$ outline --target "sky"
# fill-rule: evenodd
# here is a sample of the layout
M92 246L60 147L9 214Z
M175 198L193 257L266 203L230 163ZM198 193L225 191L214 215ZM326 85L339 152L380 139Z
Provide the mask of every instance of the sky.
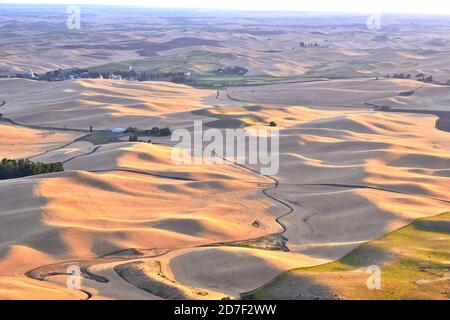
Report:
M93 4L116 5L135 5L146 6L156 8L197 8L220 9L243 10L272 11L293 11L316 12L349 12L372 13L403 13L426 14L450 14L450 1L446 0L0 0L0 3L30 3L35 4L50 3L55 4L59 3L70 4Z

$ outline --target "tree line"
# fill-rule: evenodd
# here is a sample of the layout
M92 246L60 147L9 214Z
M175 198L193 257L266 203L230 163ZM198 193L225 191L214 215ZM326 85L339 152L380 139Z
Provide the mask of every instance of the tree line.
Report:
M32 162L33 161L23 159L19 160L7 159L6 158L1 160L0 165L0 180L19 178L23 177L56 172L60 172L64 171L63 163L59 162L54 163L50 163Z
M136 127L130 127L126 129L125 133L126 133L130 134L129 139L130 142L137 142L139 141L139 137L140 135L145 136L152 136L159 137L170 136L172 132L170 128L162 128L154 127L150 130L142 130Z

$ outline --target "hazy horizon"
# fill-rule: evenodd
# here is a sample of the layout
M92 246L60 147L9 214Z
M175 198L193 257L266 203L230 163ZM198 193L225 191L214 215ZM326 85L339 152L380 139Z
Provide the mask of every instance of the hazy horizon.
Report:
M377 1L369 0L364 1L356 0L343 0L338 2L331 0L320 0L313 2L305 2L296 3L286 0L280 0L276 2L270 1L264 1L250 0L243 3L236 0L232 0L224 2L216 0L208 1L206 6L204 1L198 0L154 0L150 1L142 0L132 0L128 1L116 0L80 0L76 1L66 0L21 0L13 2L9 0L0 0L0 4L9 4L14 5L23 4L46 5L67 5L71 4L88 5L123 6L143 6L156 9L194 9L217 10L253 11L296 12L314 12L337 13L392 13L415 14L427 14L450 15L450 4L435 0L424 1L422 0L409 1L406 5L404 0L381 0Z

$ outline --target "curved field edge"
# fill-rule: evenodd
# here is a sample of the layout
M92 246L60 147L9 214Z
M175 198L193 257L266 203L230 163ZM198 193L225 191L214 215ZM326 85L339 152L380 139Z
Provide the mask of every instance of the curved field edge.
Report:
M286 272L264 287L248 294L244 294L242 298L259 300L274 299L307 299L317 300L321 299L378 300L407 300L450 299L450 211L436 216L417 220L411 224L375 240L370 241L355 249L341 259L321 266L295 269ZM378 267L380 271L380 288L369 289L375 278L373 272Z

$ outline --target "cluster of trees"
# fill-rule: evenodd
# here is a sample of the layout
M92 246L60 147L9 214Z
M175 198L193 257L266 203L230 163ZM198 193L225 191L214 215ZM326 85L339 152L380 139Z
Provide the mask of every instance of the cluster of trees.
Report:
M223 75L244 75L248 73L248 69L244 68L245 67L233 66L228 66L226 67L217 69L215 72L216 74Z
M415 76L415 78L416 80L421 81L427 83L432 83L434 80L432 75L428 76L427 75L423 73L420 73ZM412 75L410 74L398 73L400 74L395 73L391 76L392 75L387 75L386 78L405 79L412 79Z
M385 76L388 78L392 78L390 77L397 79L411 79L412 77L412 75L411 74L407 74L401 73L400 74L394 73L392 76L390 75Z
M40 81L59 81L71 79L91 79L108 78L112 75L119 75L123 78L131 79L133 78L137 78L137 74L133 70L129 72L122 72L122 71L110 73L108 72L93 72L86 69L75 68L69 71L63 71L60 69L48 72L45 74L40 76Z
M136 127L130 127L124 132L130 134L129 142L137 142L139 136L155 136L157 137L170 136L172 133L171 129L167 127L168 128L163 128L153 127L152 129L148 130L142 130Z
M434 80L432 75L428 76L422 73L420 75L419 73L416 77L417 80L422 81L426 83L433 83Z
M53 81L60 81L78 79L97 79L101 78L106 79L121 79L135 81L169 81L174 83L189 84L196 84L195 74L191 71L171 72L137 72L132 68L130 66L130 70L124 71L98 72L94 72L84 68L76 68L68 70L59 69L42 74L32 74L31 78L35 80L52 82ZM225 67L221 67L214 71L215 74L224 76L231 75L238 75L242 76L247 74L249 70L243 67L235 66L229 66ZM17 74L13 77L20 78L30 78L30 74ZM315 44L311 44L312 47Z
M165 72L155 73L143 72L137 73L135 70L131 69L127 71L99 72L93 72L86 69L75 68L69 71L63 71L60 69L48 72L38 78L42 81L58 81L72 79L95 79L102 78L109 79L112 75L119 76L123 79L141 81L163 80L178 83L188 83L193 81L191 72Z
M60 69L48 72L43 75L40 76L40 80L43 81L57 81L69 79L71 75L74 78L88 78L93 79L100 78L100 73L89 72L87 69L80 69L76 68L69 72L64 72Z
M387 112L392 111L392 108L388 105L384 105L382 106L376 107L375 109L376 111L380 111Z
M310 42L306 43L304 42L300 42L300 46L301 48L310 47L319 47L319 44L315 42Z
M28 160L14 160L5 158L1 160L0 165L0 180L11 179L42 174L56 172L60 172L64 171L63 163L59 162L55 163L49 163L47 164L39 162L36 163Z

